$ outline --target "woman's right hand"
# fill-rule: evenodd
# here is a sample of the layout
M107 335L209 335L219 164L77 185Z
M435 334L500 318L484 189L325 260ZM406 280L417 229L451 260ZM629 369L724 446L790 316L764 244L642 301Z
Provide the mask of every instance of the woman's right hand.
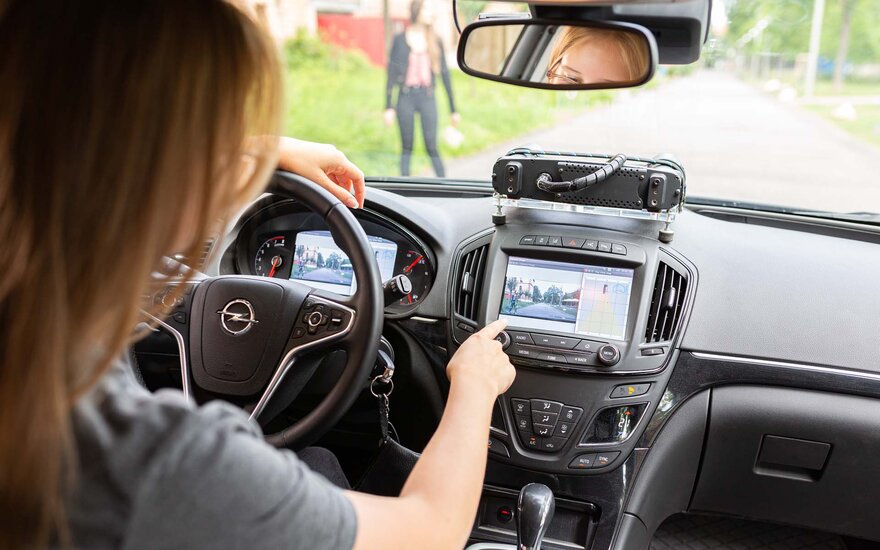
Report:
M452 383L460 383L485 386L493 399L508 389L514 380L516 373L506 354L502 350L502 345L494 339L507 325L506 320L497 320L471 336L466 340L453 356L447 367L447 375Z
M391 108L384 110L384 121L386 126L392 126L394 122L395 116L395 110Z

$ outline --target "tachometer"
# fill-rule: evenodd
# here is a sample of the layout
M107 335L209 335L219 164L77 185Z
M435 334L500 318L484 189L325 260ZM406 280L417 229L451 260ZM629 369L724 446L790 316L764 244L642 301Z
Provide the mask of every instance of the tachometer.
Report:
M272 237L265 241L258 249L255 255L254 264L254 273L259 276L272 277L280 278L289 276L292 255L290 250L286 246L286 239L284 235Z
M398 302L401 305L409 305L414 304L423 298L425 293L429 290L431 282L431 269L424 255L417 251L413 250L408 250L405 255L405 264L401 272L408 277L412 284L412 291Z

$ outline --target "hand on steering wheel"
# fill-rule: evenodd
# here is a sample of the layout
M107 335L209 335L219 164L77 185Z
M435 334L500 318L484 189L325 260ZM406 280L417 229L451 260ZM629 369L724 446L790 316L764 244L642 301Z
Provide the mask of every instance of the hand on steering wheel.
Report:
M365 192L364 173L333 145L309 142L281 136L279 144L279 156L278 165L280 169L298 174L316 183L328 191L350 208L363 207Z

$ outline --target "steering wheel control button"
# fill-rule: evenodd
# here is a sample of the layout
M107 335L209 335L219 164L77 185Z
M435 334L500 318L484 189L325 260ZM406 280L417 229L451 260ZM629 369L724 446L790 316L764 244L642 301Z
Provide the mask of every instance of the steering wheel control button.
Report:
M588 250L597 250L598 246L598 241L594 240L587 239L582 247L583 249Z
M615 366L620 360L620 352L616 346L609 344L605 344L598 349L598 358L601 364L605 366Z
M488 453L506 457L510 457L509 451L506 445L498 439L489 435L488 442Z
M572 237L562 237L562 246L566 248L570 248L579 249L584 245L585 239L576 238Z
M563 407L564 406L560 403L542 399L532 399L530 402L532 411L555 413L559 414Z
M608 242L604 242L600 241L598 244L597 250L600 252L609 253L612 251L612 244Z
M292 335L294 339L302 338L305 334L306 330L302 327L295 327L293 331L293 335Z
M530 345L534 344L531 334L523 332L511 331L507 331L513 343Z
M511 338L507 332L501 331L494 339L502 344L502 349L506 349L510 346L511 342Z
M649 383L644 383L642 384L622 385L616 386L610 394L610 398L615 399L620 398L641 396L648 392L651 384Z
M534 235L526 235L521 238L520 243L522 245L533 245L535 244L536 236Z
M579 418L583 411L581 408L566 405L561 410L559 418L562 421L571 423L572 425L576 424Z
M515 415L528 415L530 410L530 405L528 400L523 399L519 399L513 398L511 401L511 406L513 411Z
M614 254L621 255L625 255L627 254L627 250L625 246L621 244L616 243L612 243L611 248L611 252Z
M532 422L536 424L544 424L551 425L555 426L558 419L558 413L547 413L536 411L532 411ZM545 435L544 433L539 435Z
M594 468L601 468L609 465L615 461L620 454L620 451L611 451L613 452L601 453L601 452L596 454L596 459L594 464Z
M578 469L582 470L587 469L591 469L593 465L596 460L596 453L586 453L576 456L570 463L568 467L570 469Z
M324 323L325 318L324 314L317 310L308 314L306 318L306 323L311 327L316 327Z

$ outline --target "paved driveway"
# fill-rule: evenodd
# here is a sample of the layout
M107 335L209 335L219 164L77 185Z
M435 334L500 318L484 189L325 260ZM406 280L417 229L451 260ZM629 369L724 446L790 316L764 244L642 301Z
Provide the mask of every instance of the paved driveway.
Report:
M607 107L598 108L553 128L540 131L473 156L447 162L451 177L488 178L495 159L511 147L529 144L539 145L545 148L651 156L663 152L674 153L687 169L689 195L739 200L836 211L880 211L880 149L850 136L830 122L793 104L783 102L720 71L702 71L693 76L667 82L653 90L632 92Z

